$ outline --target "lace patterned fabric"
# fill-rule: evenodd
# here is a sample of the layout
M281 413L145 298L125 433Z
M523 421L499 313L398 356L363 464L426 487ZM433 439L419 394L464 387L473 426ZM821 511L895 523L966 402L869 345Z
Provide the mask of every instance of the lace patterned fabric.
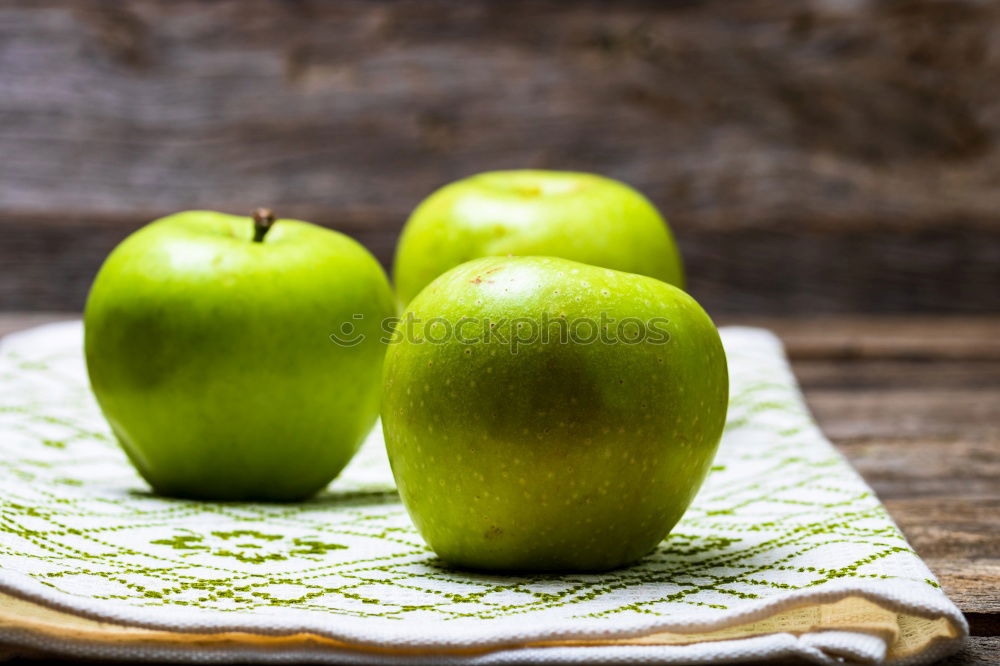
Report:
M151 493L115 443L88 389L81 351L82 327L74 321L12 335L0 343L0 592L0 653L39 650L50 653L135 659L298 660L361 663L393 661L474 663L627 661L693 663L755 658L798 657L818 663L928 663L957 649L968 626L865 483L822 435L808 414L777 339L766 331L743 328L722 329L731 375L731 406L723 442L706 483L682 521L656 551L635 566L600 574L497 576L449 569L425 547L396 495L378 426L344 473L319 498L300 504L209 503L159 498Z

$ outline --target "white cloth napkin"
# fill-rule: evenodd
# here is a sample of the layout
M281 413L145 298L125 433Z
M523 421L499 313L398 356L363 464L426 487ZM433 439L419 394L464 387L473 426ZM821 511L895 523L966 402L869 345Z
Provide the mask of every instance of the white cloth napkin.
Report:
M811 421L777 339L763 329L727 328L722 333L730 364L732 393L727 427L714 468L691 509L657 551L635 566L604 574L501 576L450 570L422 542L396 496L378 427L357 457L322 496L302 504L199 503L152 496L115 443L86 385L79 321L17 333L0 342L0 593L0 649L105 658L348 663L716 663L796 657L819 664L929 663L955 651L968 631L965 621L866 485Z

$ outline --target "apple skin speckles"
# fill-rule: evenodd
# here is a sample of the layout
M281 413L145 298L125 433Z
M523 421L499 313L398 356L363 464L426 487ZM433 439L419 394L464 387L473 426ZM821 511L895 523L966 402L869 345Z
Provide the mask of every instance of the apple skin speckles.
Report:
M438 317L453 324L465 317L498 321L490 342L426 344L405 341L390 346L385 361L383 419L386 444L403 501L423 537L442 559L460 567L504 571L598 571L625 565L649 554L680 519L708 472L723 429L728 401L728 377L725 356L715 325L688 294L658 280L550 257L492 257L471 261L440 276L411 303L408 313L425 321ZM565 313L568 322L581 318L664 318L670 335L666 342L623 345L535 340L520 347L515 355L505 343L517 329L510 321L554 312ZM495 268L514 289L469 280ZM417 410L407 406L407 388L425 394L426 404Z
M85 349L91 385L102 410L140 474L161 494L208 500L302 500L328 484L350 460L378 416L381 369L385 348L379 323L395 314L394 295L378 262L362 246L342 234L302 221L278 219L257 243L251 218L206 211L188 211L157 220L130 235L108 257L94 281L85 311ZM336 344L332 339L337 331L360 336L351 344ZM400 397L396 409L404 409L409 399Z
M684 273L681 258L669 226L651 202L638 191L621 182L593 174L536 170L514 170L480 173L439 188L417 206L404 227L396 253L393 274L401 304L407 304L437 276L469 259L488 256L545 256L560 257L608 269L645 275L683 287ZM468 275L470 285L481 286L492 280L508 282L499 270ZM561 279L578 275L565 268L553 271L560 278L551 285L559 288ZM613 277L614 270L594 274L598 278Z

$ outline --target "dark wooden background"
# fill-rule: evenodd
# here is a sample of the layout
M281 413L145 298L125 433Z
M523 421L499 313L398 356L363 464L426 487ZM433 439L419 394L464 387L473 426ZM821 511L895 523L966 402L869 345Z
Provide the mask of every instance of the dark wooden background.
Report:
M958 0L908 1L530 2L264 2L28 2L0 4L0 310L78 310L101 259L125 235L156 216L195 206L243 213L260 204L355 235L386 263L408 211L433 188L465 174L493 168L535 167L598 171L638 185L668 214L688 262L691 290L713 314L794 314L852 312L996 313L1000 279L1000 3Z

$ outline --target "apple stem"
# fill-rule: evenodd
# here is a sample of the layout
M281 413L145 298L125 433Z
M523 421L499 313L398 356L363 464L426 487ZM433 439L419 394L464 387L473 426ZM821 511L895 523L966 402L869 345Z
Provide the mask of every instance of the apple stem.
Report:
M252 215L254 226L254 233L253 242L259 243L263 241L264 237L271 228L275 221L275 217L272 211L266 208L259 208L254 211Z

